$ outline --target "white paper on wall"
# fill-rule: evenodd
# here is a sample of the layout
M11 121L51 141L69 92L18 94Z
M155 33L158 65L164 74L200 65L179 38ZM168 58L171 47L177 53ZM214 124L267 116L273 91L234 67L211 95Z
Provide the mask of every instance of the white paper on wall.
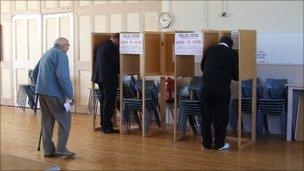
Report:
M197 55L201 56L202 55L203 45L202 33L175 33L175 55Z
M271 61L270 51L269 49L265 50L266 49L260 49L262 50L257 50L256 57L257 55L257 63L270 63Z
M123 54L143 54L143 35L139 33L121 33L120 36L120 53Z
M232 49L236 49L234 50L238 49L239 37L239 31L238 30L235 30L231 31L231 37L233 41L233 45Z

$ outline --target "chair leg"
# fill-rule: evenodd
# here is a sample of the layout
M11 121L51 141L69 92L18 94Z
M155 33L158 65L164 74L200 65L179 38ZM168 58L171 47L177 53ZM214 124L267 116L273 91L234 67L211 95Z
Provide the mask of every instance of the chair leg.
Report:
M173 120L174 118L174 112L172 108L173 107L169 107L169 108L171 112Z
M264 126L266 135L269 135L269 130L267 118L267 115L264 114Z
M141 119L139 117L138 113L136 111L132 111L134 118L135 121L138 125L141 131L142 128L141 125Z
M195 119L194 116L189 116L188 114L187 118L188 116L189 123L192 129L192 131L196 137L197 134L196 127Z

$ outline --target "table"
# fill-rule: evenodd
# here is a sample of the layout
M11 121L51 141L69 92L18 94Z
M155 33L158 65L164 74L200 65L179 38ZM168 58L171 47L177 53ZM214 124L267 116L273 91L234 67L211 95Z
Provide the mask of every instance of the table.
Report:
M288 103L287 120L287 124L286 137L287 141L291 141L292 139L292 127L293 117L293 113L296 111L293 108L294 94L295 90L299 90L304 91L304 85L302 84L289 84L285 85L288 87Z

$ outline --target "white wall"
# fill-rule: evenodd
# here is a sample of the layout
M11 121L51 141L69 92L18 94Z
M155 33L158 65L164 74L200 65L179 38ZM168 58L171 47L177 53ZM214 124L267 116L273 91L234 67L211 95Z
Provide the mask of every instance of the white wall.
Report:
M257 50L268 50L270 53L270 60L265 63L284 64L303 64L303 1L230 1L226 0L222 1L212 1L166 1L162 3L163 11L168 11L172 13L173 19L173 23L171 28L166 30L189 30L200 31L205 28L206 29L254 29L258 31ZM224 17L221 16L222 11L226 11L228 15Z
M168 11L172 13L173 19L172 27L168 30L189 30L200 31L203 29L254 29L258 31L257 40L257 49L270 50L271 64L262 65L258 65L258 77L265 79L268 78L287 78L290 83L303 83L303 55L303 1L253 1L249 0L245 1L232 1L228 0L220 1L173 1L167 1L162 3L163 11ZM270 129L272 133L280 134L279 123L276 117L269 122ZM199 64L196 64L195 69L196 75L201 75ZM228 15L224 17L221 16L222 11L226 11ZM250 125L249 120L245 118L246 126Z
M172 12L174 21L171 30L182 30L184 29L199 30L203 28L221 29L255 29L261 32L303 32L303 1L225 1L166 1L162 3L163 10ZM221 17L222 9L228 13L227 17Z
M255 29L259 32L303 32L303 1L225 1L224 8L228 13L228 17L221 17L220 13L222 9L222 1L208 1L208 16L209 22L207 27L214 28L227 28L231 29L235 28L246 29Z

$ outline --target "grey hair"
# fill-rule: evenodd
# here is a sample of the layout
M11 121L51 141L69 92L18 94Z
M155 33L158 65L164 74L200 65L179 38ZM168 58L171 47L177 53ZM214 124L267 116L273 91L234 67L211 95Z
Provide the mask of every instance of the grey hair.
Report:
M63 37L60 37L55 40L54 47L56 47L62 49L63 44L69 41L67 39Z

